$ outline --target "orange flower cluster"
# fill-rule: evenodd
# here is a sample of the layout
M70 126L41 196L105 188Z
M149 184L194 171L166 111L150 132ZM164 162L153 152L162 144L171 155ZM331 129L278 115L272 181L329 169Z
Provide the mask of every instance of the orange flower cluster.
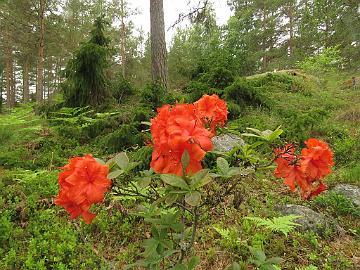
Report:
M224 125L227 120L227 113L228 115L227 107L225 101L222 100L215 94L211 96L205 94L201 99L194 103L196 108L198 117L199 117L205 126L210 127L211 132L215 133L217 127Z
M86 223L90 224L96 215L90 212L89 211L91 205L102 202L104 198L104 194L110 186L111 182L107 177L109 170L108 165L103 165L98 162L91 155L87 155L83 157L77 157L70 159L68 164L61 168L64 170L59 174L58 179L60 191L55 200L55 204L63 206L73 219L81 215Z
M151 125L152 143L154 148L152 156L151 167L158 173L169 173L178 175L182 175L182 171L181 157L186 149L190 157L190 161L185 173L192 174L202 169L201 162L207 151L211 151L213 147L211 139L215 134L215 128L224 124L227 118L227 112L226 103L220 99L215 95L212 96L204 95L200 100L193 104L177 104L173 106L165 105L158 109L158 114L155 118L151 119ZM203 125L209 123L210 131Z
M321 181L324 177L331 173L331 168L334 164L333 159L333 153L326 142L312 138L305 141L307 148L302 149L301 155L295 155L295 147L290 144L281 149L275 149L277 167L274 172L276 177L284 179L284 183L294 192L297 184L301 190L302 198L307 199L316 196L327 189L326 185Z

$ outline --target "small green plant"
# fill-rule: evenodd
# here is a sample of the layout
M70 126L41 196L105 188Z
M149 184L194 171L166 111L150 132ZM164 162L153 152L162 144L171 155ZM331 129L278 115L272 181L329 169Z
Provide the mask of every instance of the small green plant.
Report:
M257 269L262 270L277 270L281 269L277 266L280 262L281 264L282 259L278 257L267 258L267 257L263 251L259 249L251 247L249 247L250 252L252 256L252 259L251 257L250 262L256 265Z
M234 228L222 228L218 225L214 225L213 227L217 233L221 236L221 240L220 244L225 248L229 248L233 250L234 250L238 249L241 243L241 241L239 237L239 230L237 230Z
M339 194L335 192L329 192L325 194L314 199L314 204L319 207L325 208L328 211L335 215L353 215L359 217L360 217L360 207L355 206L349 198L347 198L341 194Z
M275 217L271 219L267 218L266 219L258 217L246 217L244 218L254 222L256 226L263 227L273 232L280 232L284 234L286 236L291 232L298 226L301 226L293 221L302 216L289 215L287 216Z

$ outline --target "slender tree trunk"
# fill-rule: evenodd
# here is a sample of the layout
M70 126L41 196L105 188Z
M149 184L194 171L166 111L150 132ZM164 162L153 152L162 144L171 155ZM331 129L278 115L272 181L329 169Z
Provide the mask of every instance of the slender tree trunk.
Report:
M12 66L11 62L12 62L11 56L8 50L7 56L5 69L6 87L6 103L8 108L12 108L11 96L12 80L12 70L11 66Z
M39 20L39 24L40 34L38 48L38 59L37 72L36 93L36 98L38 102L42 102L43 98L43 81L44 59L44 49L45 45L44 41L45 27L45 0L40 0Z
M263 34L262 43L263 56L262 63L262 67L263 71L266 71L268 62L267 55L267 50L266 37L267 19L267 13L265 1L264 1L263 5L262 16L262 23L261 21Z
M163 1L161 0L150 0L150 10L151 32L151 44L152 74L152 79L154 83L160 83L163 87L167 88L168 79L167 76L167 57L165 37L165 26L164 22Z
M53 79L54 81L53 72L53 63L52 58L49 58L49 67L46 71L47 76L46 77L47 94L47 98L48 102L50 102L52 98L53 92Z
M12 71L11 84L11 99L12 107L15 107L16 99L16 71L14 67L16 67L16 61L14 66L14 60L12 57L11 66Z
M5 69L6 83L6 87L7 107L12 109L15 105L15 82L14 77L13 62L13 58L11 46L6 49L6 64Z
M25 103L29 102L30 98L29 83L29 63L27 59L26 59L23 65L23 75L22 73L23 81L23 102Z
M125 48L126 36L124 18L125 17L124 10L124 0L121 0L121 55L122 73L122 74L125 79L125 69L126 59Z
M293 7L294 9L293 3L289 3L288 15L289 21L289 39L288 43L289 53L289 57L292 58L293 56L293 50L294 50L293 46L294 28L294 24Z

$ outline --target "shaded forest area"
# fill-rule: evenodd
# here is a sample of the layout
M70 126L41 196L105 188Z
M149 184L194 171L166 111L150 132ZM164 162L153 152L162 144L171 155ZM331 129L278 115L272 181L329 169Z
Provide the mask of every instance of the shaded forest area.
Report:
M324 0L310 1L264 1L226 1L232 10L232 15L226 24L222 26L216 24L215 11L209 1L199 2L190 2L189 14L184 10L183 18L192 20L189 27L178 28L168 47L168 56L169 86L173 89L184 87L188 81L199 77L203 73L212 73L220 68L231 72L233 76L245 76L261 72L299 67L300 63L309 57L316 55L328 48L337 48L342 61L337 63L331 63L342 69L358 69L360 59L359 4L357 0L349 1ZM10 108L17 102L27 102L31 99L40 101L51 99L55 93L60 91L60 85L63 81L66 65L82 43L86 42L95 19L103 13L108 23L106 33L110 39L109 48L111 52L107 69L107 81L114 81L120 74L138 88L151 81L151 66L150 38L147 33L138 32L132 21L132 15L137 10L131 10L127 2L118 0L110 1L45 1L15 0L13 1L2 1L0 18L1 30L1 52L0 67L2 96Z

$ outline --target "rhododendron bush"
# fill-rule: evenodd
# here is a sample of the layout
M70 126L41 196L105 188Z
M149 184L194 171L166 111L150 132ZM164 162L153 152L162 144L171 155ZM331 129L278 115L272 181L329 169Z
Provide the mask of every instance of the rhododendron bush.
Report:
M157 269L194 269L199 262L198 256L190 257L200 218L234 192L243 179L250 176L262 166L266 168L269 162L255 154L258 147L265 144L272 145L279 142L279 137L282 132L279 128L274 131L267 130L262 132L255 129L247 129L255 133L242 134L257 141L243 146L236 146L229 152L215 152L212 140L220 128L224 128L228 113L226 103L216 95L204 95L201 99L192 104L165 105L157 109L158 115L151 120L151 145L153 149L150 170L141 171L136 170L137 162L131 162L125 153L121 153L106 162L94 158L90 155L72 158L59 175L60 192L54 203L63 206L73 219L82 216L86 223L91 223L96 215L90 211L91 205L103 202L105 193L111 189L111 198L119 200L135 199L139 207L133 210L133 214L141 217L151 225L152 238L145 239L143 258L126 268L141 267ZM303 198L307 199L317 195L327 188L322 179L330 173L333 165L333 155L329 147L325 142L313 138L305 141L306 147L298 153L292 143L276 148L274 161L277 165L274 176L284 179L284 183L294 192L298 186ZM203 163L206 153L211 151L217 156L214 168L204 168Z

